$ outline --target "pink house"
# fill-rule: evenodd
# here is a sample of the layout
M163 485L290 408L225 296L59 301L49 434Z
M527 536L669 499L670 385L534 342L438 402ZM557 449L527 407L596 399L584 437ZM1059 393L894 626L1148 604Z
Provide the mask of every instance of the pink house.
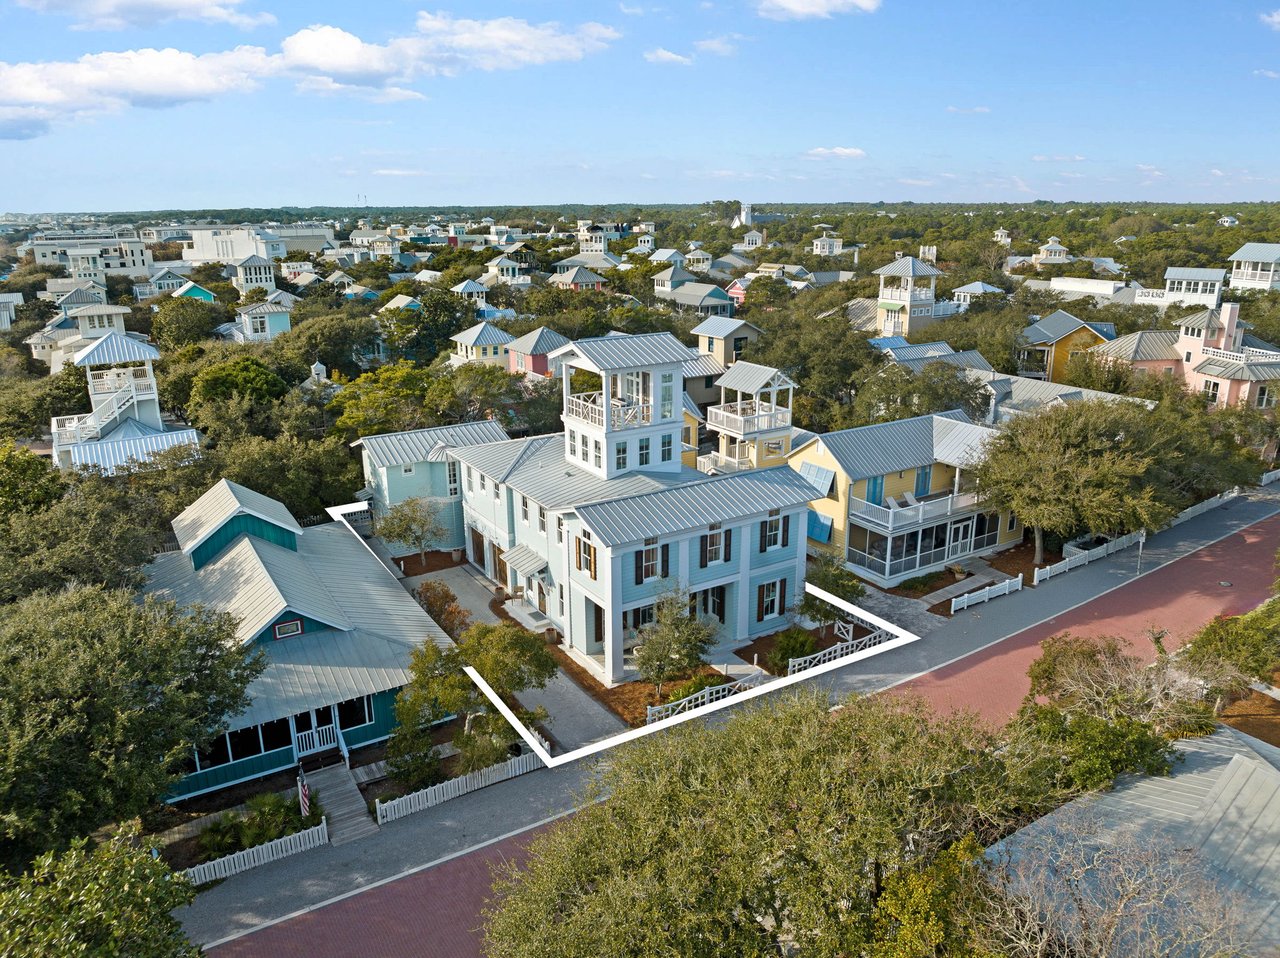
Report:
M552 378L556 373L558 364L551 363L548 358L548 354L570 342L566 337L544 326L536 329L518 338L507 344L508 371L512 373L529 374Z
M1214 404L1224 405L1242 402L1264 409L1273 408L1280 393L1280 348L1247 334L1248 325L1239 320L1239 304L1227 303L1216 309L1208 309L1182 318L1177 329L1140 331L1097 345L1090 352L1114 361L1127 363L1139 374L1173 375L1183 379L1190 389L1201 392Z

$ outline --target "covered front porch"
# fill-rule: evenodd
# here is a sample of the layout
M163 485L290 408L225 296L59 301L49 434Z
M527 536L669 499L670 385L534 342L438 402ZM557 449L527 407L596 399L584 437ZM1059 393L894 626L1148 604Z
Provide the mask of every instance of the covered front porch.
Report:
M879 586L892 587L908 579L943 569L947 564L995 549L999 543L1000 517L997 512L979 512L948 518L907 531L886 533L877 529L855 523L850 523L845 560L854 571Z

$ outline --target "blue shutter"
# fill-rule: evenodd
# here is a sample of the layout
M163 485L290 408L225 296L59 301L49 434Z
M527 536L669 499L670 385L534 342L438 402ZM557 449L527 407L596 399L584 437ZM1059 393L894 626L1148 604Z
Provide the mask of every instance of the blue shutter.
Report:
M916 478L914 494L917 498L921 498L929 494L931 483L932 465L927 465L918 468L916 471Z
M884 476L869 477L866 481L866 493L865 497L866 501L879 506L883 506L884 490Z

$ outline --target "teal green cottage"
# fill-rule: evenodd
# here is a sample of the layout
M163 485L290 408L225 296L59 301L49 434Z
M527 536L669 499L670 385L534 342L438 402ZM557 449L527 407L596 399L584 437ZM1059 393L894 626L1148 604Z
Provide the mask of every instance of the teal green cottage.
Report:
M236 617L239 641L261 647L269 664L249 688L250 704L241 714L227 717L228 731L190 759L188 771L169 798L189 798L295 766L304 757L335 753L384 740L394 728L394 696L407 680L411 650L427 641L445 647L451 642L347 524L340 521L302 528L282 503L223 479L179 515L172 524L181 550L157 556L150 567L145 592L184 605L200 604Z

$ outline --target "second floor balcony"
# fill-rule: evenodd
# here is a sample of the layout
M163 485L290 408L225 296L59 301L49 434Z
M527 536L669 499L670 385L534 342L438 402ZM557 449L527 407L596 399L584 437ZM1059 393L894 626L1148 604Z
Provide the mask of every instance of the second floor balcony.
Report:
M727 457L717 452L704 455L697 456L697 470L706 473L715 472L721 474L748 471L755 467L750 457Z
M790 408L756 400L747 400L709 407L707 427L739 437L743 437L771 431L789 429L792 421Z
M136 396L154 396L156 391L156 385L151 371L143 367L125 367L89 371L88 386L90 394L94 396L110 395L132 387Z
M850 500L849 519L857 524L891 530L909 527L956 514L974 510L978 503L977 493L973 491L962 491L955 493L942 493L929 497L904 496L905 504L901 504L894 500L891 508L857 499Z
M884 301L899 302L905 303L910 302L932 302L936 296L932 288L913 288L909 290L905 287L885 287L880 290L879 299Z
M600 392L579 394L572 394L568 397L564 411L565 416L608 431L616 431L650 425L654 420L653 404L606 397Z

